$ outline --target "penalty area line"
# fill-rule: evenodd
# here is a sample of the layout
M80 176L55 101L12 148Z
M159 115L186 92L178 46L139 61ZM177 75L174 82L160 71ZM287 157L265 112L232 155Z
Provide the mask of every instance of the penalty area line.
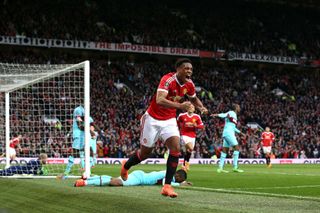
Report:
M279 194L271 193L259 192L245 191L228 189L216 188L198 187L193 186L189 188L184 188L182 189L191 190L195 190L213 192L217 192L235 194L253 195L262 196L273 197L286 198L301 199L305 200L314 201L320 202L320 198L314 197L303 196L284 194Z

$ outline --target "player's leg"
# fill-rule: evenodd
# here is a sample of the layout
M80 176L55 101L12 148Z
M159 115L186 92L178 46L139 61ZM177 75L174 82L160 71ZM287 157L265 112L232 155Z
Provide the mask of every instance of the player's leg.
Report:
M72 153L73 154L69 155L68 159L68 163L66 167L66 169L64 173L66 175L68 175L70 173L72 166L73 168L74 162L74 158L79 156L81 144L80 139L80 137L75 137L73 138L72 147Z
M271 163L270 156L271 150L271 146L265 147L267 146L263 146L263 151L265 155L267 167L270 168L271 168Z
M91 147L90 148L90 167L93 168L95 164L94 157L95 154L94 153Z
M169 152L169 156L167 160L167 164L165 180L165 184L162 189L161 194L165 196L176 197L178 196L178 194L174 192L174 191L171 185L172 180L177 168L179 160L180 150L180 136L176 121L175 119L171 119L162 123L162 127L160 135L163 140L164 140L166 145L170 151Z
M96 144L96 138L93 139L93 137L90 141L90 166L93 167L95 166L96 160L96 152L97 151Z
M172 136L174 137L171 137L166 140L166 144L169 150L169 156L167 160L166 173L165 180L165 184L163 188L162 189L161 194L165 196L176 197L178 194L174 192L172 187L171 184L173 177L176 171L178 165L180 152L179 142L180 138L176 136Z
M15 161L16 156L16 152L15 148L9 147L9 153L10 165L14 159Z
M120 178L112 178L109 184L111 186L123 186L123 180Z
M228 139L230 144L233 148L234 152L233 153L233 171L236 172L243 172L243 170L239 169L238 164L239 155L240 155L238 142L235 136L236 135L230 135Z
M189 171L190 169L190 165L189 163L192 152L193 151L195 142L195 138L193 138L187 137L185 140L185 144L186 152L184 158L184 167L186 171Z
M225 160L227 156L228 150L229 152L229 147L225 147L227 146L224 142L223 144L223 148L221 152L220 157L219 163L217 171L219 173L227 173L230 171L224 170L224 168Z
M10 166L10 167L1 171L1 175L0 176L11 176L17 174L24 174L23 171L24 171L24 167L22 166Z
M127 161L123 161L122 163L121 174L121 178L125 181L127 180L128 176L128 170L133 166L138 164L142 161L148 158L148 157L151 153L153 149L154 148L147 147L143 145L141 145L139 150L136 151Z
M65 170L64 174L65 176L69 175L70 172L74 164L75 157L78 157L80 152L79 150L80 146L76 145L79 143L75 142L78 140L74 140L73 147L72 145L73 149L73 150L72 154L68 157L68 163Z
M3 170L0 170L0 176L10 176L14 174L12 170L11 171L11 167L8 168Z
M77 180L74 185L75 187L90 186L104 186L109 185L112 178L111 176L104 175L102 176L95 176L87 178L86 180L82 179Z
M140 145L141 143L140 149L135 152L125 163L123 160L123 164L121 170L121 177L123 180L127 180L128 176L128 170L133 166L138 164L142 161L148 158L148 157L151 153L152 152L154 143L158 140L159 135L158 131L158 127L153 123L156 123L156 120L151 117L150 115L146 114L144 114L141 119L141 128Z
M228 171L226 170L224 170L224 166L225 160L227 156L228 150L229 152L229 147L228 138L224 136L223 139L223 148L220 155L219 168L218 166L217 172L219 173L223 172L224 173L228 173Z
M80 162L81 170L85 170L85 152L84 147L85 149L84 145L85 146L84 142L85 142L84 134L83 133L80 137L80 150L79 148Z

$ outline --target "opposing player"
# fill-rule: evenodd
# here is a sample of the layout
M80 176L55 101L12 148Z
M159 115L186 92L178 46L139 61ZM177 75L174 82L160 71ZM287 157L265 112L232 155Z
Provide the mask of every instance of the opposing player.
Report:
M195 109L195 108L192 104L188 111L184 113L180 113L177 119L179 128L180 130L181 137L181 141L182 145L186 147L186 152L184 157L183 168L187 171L189 171L190 167L189 161L193 150L195 145L196 134L196 130L199 129L203 129L204 127L201 117L198 114L194 113Z
M79 106L74 109L73 114L73 141L72 146L73 150L73 154L69 156L68 161L68 163L66 169L64 173L64 176L68 176L74 163L74 158L80 156L80 159L81 169L84 169L85 165L85 161L84 142L85 138L84 127L84 117L85 111L83 107ZM93 124L93 120L90 116L90 131Z
M264 132L261 135L261 143L264 155L265 155L267 166L269 168L271 168L271 160L270 160L272 144L274 142L275 138L274 134L271 132L269 127L266 127Z
M21 149L20 143L22 140L22 135L17 135L19 136L15 137L10 141L9 146L9 153L10 163L14 160L16 159L16 149L17 147L20 151Z
M16 174L20 174L39 175L46 175L47 173L47 171L41 166L47 163L47 154L41 153L43 154L40 154L38 159L36 160L32 160L25 165L21 166L20 165L16 166L10 166L9 168L2 170L0 170L0 176L11 176Z
M159 138L163 140L170 151L167 161L167 165L165 183L160 193L165 196L176 197L177 196L170 184L177 167L180 153L180 149L179 145L180 137L176 119L176 108L186 112L191 107L191 103L187 101L180 103L186 95L200 112L207 113L208 111L203 105L201 101L196 96L195 87L191 79L193 68L191 61L185 58L181 59L178 59L175 65L176 71L167 74L162 77L156 93L153 97L150 105L146 112L141 119L141 124L140 149L132 156L128 160L123 162L121 170L121 176L123 180L127 180L128 176L128 170L133 166L148 158L153 149L154 145Z
M105 175L101 176L95 176L87 178L83 177L75 182L74 187L91 186L131 186L146 185L150 185L163 184L165 180L165 171L155 171L147 173L141 170L137 170L132 172L128 175L128 179L125 181L120 178L114 178L110 176ZM192 185L191 183L186 181L187 175L184 170L177 170L171 183L172 186L183 186Z
M237 103L232 105L232 110L231 110L226 113L214 114L211 116L223 118L225 120L225 124L222 137L223 137L223 148L220 157L219 167L217 170L218 173L228 173L228 171L223 169L224 167L224 162L230 147L232 147L234 151L233 154L233 171L236 172L242 172L244 171L238 168L239 148L238 142L236 138L235 133L242 133L238 130L236 126L237 124L237 115L240 111L240 107Z

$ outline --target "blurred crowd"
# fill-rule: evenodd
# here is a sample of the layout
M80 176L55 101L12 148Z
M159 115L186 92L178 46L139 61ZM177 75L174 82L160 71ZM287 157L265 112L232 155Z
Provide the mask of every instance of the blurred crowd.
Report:
M262 158L260 143L261 128L250 128L247 124L251 122L257 123L263 128L270 127L276 138L273 148L275 158L320 158L320 103L319 99L320 89L318 81L320 74L317 70L304 70L300 67L222 62L213 62L207 64L195 59L193 79L197 87L197 94L211 113L228 112L230 104L235 102L240 104L241 111L238 117L238 128L247 135L237 138L241 146L241 158ZM157 87L162 74L175 70L171 63L148 61L137 63L130 63L122 60L112 62L99 59L91 60L91 114L95 121L96 125L100 127L97 152L99 157L128 157L140 146L139 139L140 133L139 120L148 106L149 102ZM20 156L28 156L37 155L42 150L54 157L66 157L71 151L71 108L69 118L63 119L60 127L41 124L47 128L33 129L29 122L29 127L32 137L22 142ZM219 157L222 146L222 132L224 124L222 120L202 115L206 130L198 132L193 157L198 158L209 158L215 155ZM50 57L45 54L34 55L30 52L26 54L2 55L1 58L9 62L38 63L72 63L81 59L60 56ZM166 150L165 146L160 140L156 145L151 157L163 157ZM15 111L17 118L13 120L25 119L27 122L33 119L22 115L24 111ZM26 109L35 112L28 103L24 103ZM54 96L60 96L59 92Z
M230 0L222 1L171 1L167 0L150 2L146 0L134 2L128 0L114 1L102 1L70 0L66 2L61 0L53 1L45 0L38 4L28 1L11 1L3 0L0 6L0 35L23 37L32 37L58 39L83 40L154 45L169 47L180 47L214 51L222 49L231 52L261 53L274 55L303 57L312 59L320 57L318 50L320 46L320 9L319 5L311 7L302 1L294 1L281 2L273 1L267 2L258 0L246 1L234 1Z

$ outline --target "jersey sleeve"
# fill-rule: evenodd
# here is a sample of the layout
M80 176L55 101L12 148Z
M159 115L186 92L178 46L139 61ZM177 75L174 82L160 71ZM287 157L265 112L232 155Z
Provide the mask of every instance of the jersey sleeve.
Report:
M219 112L218 117L222 118L226 118L228 115L228 113L220 113Z
M172 186L180 186L180 183L177 183L173 181L171 183ZM165 183L165 178L163 178L162 183L163 186Z
M271 133L271 137L272 143L275 139L275 137L273 133Z
M172 182L171 181L171 185L174 186L180 186L180 183Z
M157 91L161 91L168 92L170 83L168 80L167 76L163 76L161 79L159 84L158 87Z
M197 122L197 128L200 129L204 128L204 125L200 116L198 116L198 118L196 122Z

